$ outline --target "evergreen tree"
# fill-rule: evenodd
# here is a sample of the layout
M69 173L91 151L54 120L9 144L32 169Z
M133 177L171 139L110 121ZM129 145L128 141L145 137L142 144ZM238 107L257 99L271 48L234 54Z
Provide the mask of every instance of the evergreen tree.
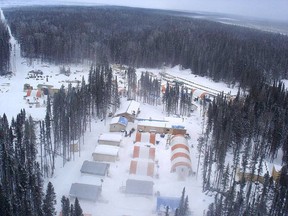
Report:
M169 216L169 206L166 206L165 212L165 216Z
M63 195L61 200L62 210L62 216L70 216L70 203L69 198L67 198L64 196Z
M180 200L179 207L176 209L175 216L188 216L189 214L189 205L188 196L185 197L185 186L182 191L182 194Z
M83 216L83 212L80 205L78 198L76 197L74 204L74 216Z
M2 191L2 187L0 183L0 210L1 214L7 216L11 216L13 215L11 210L11 206L9 202L9 201L5 195L3 189Z
M0 39L1 37L0 44L0 76L9 74L10 68L11 67L10 62L10 54L11 50L10 48L10 44L9 39L10 41L10 37L6 23L5 25L1 19L0 22Z
M55 204L56 206L56 195L54 191L54 188L51 182L49 182L47 186L46 194L44 199L43 202L43 211L45 216L52 216L56 215Z
M39 164L38 162L34 163L34 173L30 177L30 181L32 185L31 188L32 201L33 211L38 216L42 216L43 214L42 204L43 202L43 182L42 175Z
M70 207L70 215L73 216L74 216L75 212L75 209L73 204L71 204Z

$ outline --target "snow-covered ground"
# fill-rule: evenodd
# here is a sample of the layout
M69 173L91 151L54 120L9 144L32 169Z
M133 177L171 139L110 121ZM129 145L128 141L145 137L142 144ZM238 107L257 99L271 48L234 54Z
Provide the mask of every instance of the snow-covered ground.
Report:
M25 109L28 115L36 119L43 119L45 114L45 109L44 99L40 99L43 106L37 108L34 106L31 107L23 97L25 93L23 90L25 83L29 84L35 88L40 84L48 84L58 88L62 85L67 87L69 81L81 80L83 76L87 80L90 65L69 65L71 72L70 77L59 73L59 66L51 65L36 61L30 62L20 56L20 47L16 40L12 36L11 43L13 49L11 63L14 75L10 77L0 77L0 115L6 114L10 120L18 114L21 109ZM125 185L126 181L129 177L129 168L132 157L133 142L135 139L135 131L131 137L124 137L120 149L119 156L119 160L111 164L109 173L109 177L105 177L102 186L102 194L100 200L94 203L80 200L81 207L85 213L89 213L95 216L143 216L156 215L156 196L142 196L130 195L123 193L120 189ZM156 139L160 142L156 147L156 158L159 162L159 168L155 171L159 174L159 178L154 178L154 193L159 192L161 196L180 197L184 186L189 197L189 206L194 216L202 215L208 205L214 199L202 193L201 181L201 172L194 176L190 176L184 180L179 180L176 174L170 172L171 163L170 160L171 152L170 148L166 146L166 137L161 139L158 134ZM100 179L95 177L88 178L81 175L80 171L83 161L88 160L92 160L92 154L97 144L98 135L109 131L109 124L112 118L107 118L105 121L93 120L91 131L87 131L84 138L85 144L81 146L81 152L75 154L71 161L67 162L63 165L62 157L57 157L55 175L49 179L45 179L45 182L52 181L57 195L57 211L61 211L61 199L62 195L69 196L69 191L72 183L79 182L100 185ZM198 159L197 146L197 140L202 130L202 125L201 108L200 107L192 113L190 117L184 117L182 121L191 137L189 144L191 152L192 168L196 173ZM206 78L193 75L190 70L181 70L178 66L173 68L165 68L166 73L227 93L236 94L236 90L228 88L224 83L215 83ZM164 119L163 105L153 106L146 104L141 104L139 118ZM36 78L28 78L28 72L32 70L39 70L43 71L43 76ZM138 75L143 71L148 71L154 73L157 77L164 69L147 69L141 68L136 70ZM133 127L137 129L137 120L133 123L129 123L127 131ZM123 104L128 102L126 98L121 99Z

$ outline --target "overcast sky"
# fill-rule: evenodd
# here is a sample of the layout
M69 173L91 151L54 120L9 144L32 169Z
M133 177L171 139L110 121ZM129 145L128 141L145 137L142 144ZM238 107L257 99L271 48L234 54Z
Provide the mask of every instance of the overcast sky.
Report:
M288 22L288 0L145 0L141 1L137 0L122 0L122 1L109 0L103 2L114 4L112 3L118 4L121 2L121 4L126 5L145 7L153 8L176 9L182 10L197 11L206 11L213 12L228 13L240 15L253 16L264 18L283 19ZM97 0L100 2L102 0Z
M215 12L232 14L263 18L284 20L288 22L288 0L0 0L0 6L14 5L18 3L22 5L33 4L69 4L74 3L83 5L86 4L100 4L119 5L137 7L169 9L179 10L196 11Z

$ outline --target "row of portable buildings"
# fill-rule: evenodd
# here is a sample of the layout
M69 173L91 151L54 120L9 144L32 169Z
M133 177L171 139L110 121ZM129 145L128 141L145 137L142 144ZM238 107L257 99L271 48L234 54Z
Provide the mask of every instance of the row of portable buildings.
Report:
M105 179L109 174L111 163L116 163L119 159L119 153L120 147L126 145L123 141L123 137L126 127L120 130L121 132L109 132L100 134L94 151L92 154L92 161L84 161L80 171L82 180L71 185L69 194L71 198L79 197L77 198L96 202L101 198L102 184ZM142 130L137 130L133 144L129 170L129 175L125 182L125 186L120 188L122 192L129 194L135 194L143 196L152 196L154 194L154 183L158 177L158 161L156 158L156 150L158 142L156 138L156 133L160 133L158 131L149 129L149 133ZM169 140L171 155L170 159L171 165L170 171L176 173L180 179L184 179L192 173L192 166L189 147L187 139L185 138L186 130L185 132L173 135L170 132L171 137ZM157 211L163 211L163 206L170 205L171 210L176 208L179 203L179 198L171 197L165 197L157 196ZM112 126L115 130L114 124L120 121L120 123L127 126L129 120L123 116L118 116L118 121L111 120L110 131ZM85 182L92 182L89 178L89 176L96 176L97 181L93 180L95 184L86 184ZM162 130L160 134L165 134ZM119 131L118 129L113 131Z
M121 134L103 133L98 138L98 143L96 146L95 150L92 154L93 161L86 160L83 163L80 170L81 174L81 178L79 179L77 183L72 183L69 193L70 198L76 198L89 201L96 202L101 197L102 187L104 180L109 174L110 166L110 162L114 162L118 160L119 148L122 138ZM93 182L93 184L90 183Z

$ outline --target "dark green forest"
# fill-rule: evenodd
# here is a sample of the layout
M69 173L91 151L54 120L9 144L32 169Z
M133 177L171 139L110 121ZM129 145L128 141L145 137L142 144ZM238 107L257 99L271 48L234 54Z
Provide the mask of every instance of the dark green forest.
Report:
M288 39L285 35L270 33L253 29L223 24L211 21L185 17L178 13L144 9L115 7L28 7L26 8L17 8L5 9L4 13L11 27L12 32L20 43L23 56L29 58L39 58L45 61L58 64L67 63L80 63L86 60L99 63L118 63L136 67L155 67L181 65L185 68L190 68L195 74L212 77L216 82L221 80L232 84L239 83L241 87L250 87L260 78L264 76L269 80L287 78L288 58Z
M10 70L10 47L9 40L10 38L8 30L6 25L0 20L0 75L4 75L9 74Z

